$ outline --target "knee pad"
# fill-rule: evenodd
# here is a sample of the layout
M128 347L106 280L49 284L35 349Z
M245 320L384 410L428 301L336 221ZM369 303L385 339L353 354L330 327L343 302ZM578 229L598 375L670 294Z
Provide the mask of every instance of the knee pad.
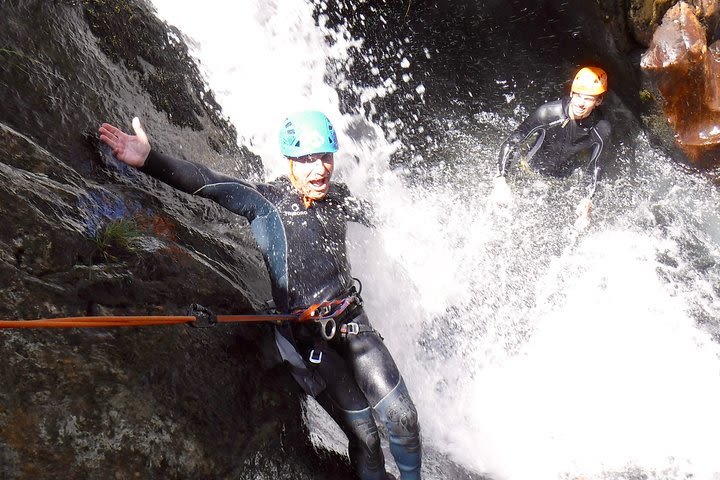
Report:
M376 409L386 424L390 435L390 449L395 459L403 480L419 480L421 464L421 442L417 411L402 380L401 379L398 385L376 405Z
M392 434L402 437L411 437L415 436L419 437L419 427L417 411L402 378L397 386L376 405L376 409Z

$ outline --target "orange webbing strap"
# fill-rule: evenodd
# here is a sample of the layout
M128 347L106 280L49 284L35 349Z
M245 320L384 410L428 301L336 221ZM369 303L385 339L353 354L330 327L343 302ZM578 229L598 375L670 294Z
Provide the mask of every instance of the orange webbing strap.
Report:
M298 321L301 322L313 321L320 325L320 331L323 337L327 340L332 340L337 332L338 324L347 308L354 304L361 304L360 298L354 294L344 298L319 303L311 306L303 311L299 312Z
M346 297L314 304L304 310L296 311L299 322L314 320L317 318L332 318L340 315L352 304L360 302L354 294L350 296Z

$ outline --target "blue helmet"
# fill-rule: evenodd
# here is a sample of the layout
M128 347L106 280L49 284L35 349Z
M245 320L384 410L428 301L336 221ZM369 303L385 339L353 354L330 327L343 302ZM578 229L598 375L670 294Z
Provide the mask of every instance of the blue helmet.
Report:
M320 111L304 111L289 115L283 123L279 136L281 153L285 156L295 158L317 153L333 153L338 151L338 144L337 135L334 128L327 117Z

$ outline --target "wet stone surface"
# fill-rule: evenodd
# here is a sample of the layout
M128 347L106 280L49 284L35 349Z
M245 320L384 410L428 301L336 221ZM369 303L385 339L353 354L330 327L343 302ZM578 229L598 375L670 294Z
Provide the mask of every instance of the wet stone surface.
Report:
M269 298L269 280L247 224L207 202L182 195L119 165L97 142L95 132L102 120L126 125L134 115L141 116L158 149L175 151L215 168L233 170L247 178L256 178L261 168L260 160L237 147L234 128L222 117L178 33L156 19L145 1L109 2L93 1L3 2L0 18L0 216L0 319L10 320L92 315L184 315L190 302L201 303L219 314L251 312ZM193 479L248 478L340 479L351 477L345 458L319 451L310 444L302 422L301 393L278 360L269 326L224 327L197 329L182 325L169 327L21 330L0 330L0 479L100 478Z
M677 143L693 164L702 167L717 167L720 151L720 109L718 103L720 84L718 77L720 58L718 41L708 46L715 33L707 28L713 20L710 10L706 12L709 18L698 17L697 12L704 12L682 2L667 11L659 28L655 31L651 45L642 58L642 68L651 73L663 100L663 109L669 123L675 133Z

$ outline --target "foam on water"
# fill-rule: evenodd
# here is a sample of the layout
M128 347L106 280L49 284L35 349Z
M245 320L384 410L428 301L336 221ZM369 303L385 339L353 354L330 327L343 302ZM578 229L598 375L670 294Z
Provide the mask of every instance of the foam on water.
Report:
M491 365L465 384L458 407L466 412L465 434L449 431L444 435L459 439L458 451L477 452L489 458L485 464L503 478L555 478L564 472L598 476L604 472L619 472L633 465L651 473L677 466L678 476L660 475L652 478L684 478L688 474L711 479L719 467L713 439L720 424L716 406L720 400L720 363L717 345L704 333L698 330L686 310L682 296L668 296L667 287L657 276L656 241L641 234L608 230L586 238L573 253L559 259L558 273L539 280L555 292L562 292L562 300L538 305L535 332L518 355L498 365ZM467 462L475 462L478 456L467 456Z

